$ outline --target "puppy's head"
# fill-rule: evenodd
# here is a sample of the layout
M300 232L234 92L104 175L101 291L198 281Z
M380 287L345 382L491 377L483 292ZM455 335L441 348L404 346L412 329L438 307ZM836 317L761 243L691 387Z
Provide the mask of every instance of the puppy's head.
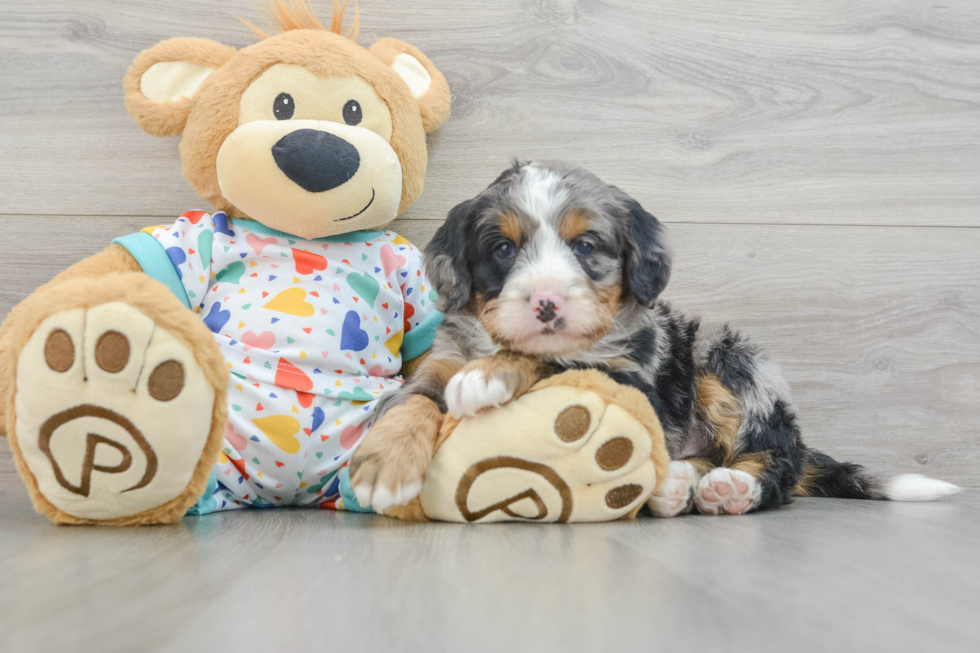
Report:
M516 163L478 196L455 207L426 249L427 270L447 312L473 312L496 343L510 350L539 355L554 355L586 350L610 331L619 312L640 305L651 308L669 280L670 258L662 225L623 191L602 181L588 171L555 162Z

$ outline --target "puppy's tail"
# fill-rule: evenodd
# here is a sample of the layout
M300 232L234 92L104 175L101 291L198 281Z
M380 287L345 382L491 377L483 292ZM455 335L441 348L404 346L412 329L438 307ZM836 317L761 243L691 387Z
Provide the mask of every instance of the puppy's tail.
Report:
M873 475L861 465L839 462L818 450L808 450L803 473L794 491L794 495L801 496L900 501L933 501L959 492L962 488L947 482L915 474L906 474L883 480Z

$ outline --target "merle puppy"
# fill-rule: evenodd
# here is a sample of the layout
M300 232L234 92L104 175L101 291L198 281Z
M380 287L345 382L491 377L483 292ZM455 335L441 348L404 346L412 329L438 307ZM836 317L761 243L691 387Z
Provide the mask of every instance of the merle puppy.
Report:
M661 483L648 504L655 515L667 517L696 509L705 514L738 514L777 507L800 495L866 499L931 500L957 490L954 485L912 474L881 482L859 465L839 462L803 444L786 381L760 348L727 326L708 328L657 299L669 280L671 261L662 224L628 195L585 170L555 161L514 164L478 196L455 206L425 251L426 269L442 303L445 320L426 359L402 387L382 400L377 421L352 459L351 482L360 503L382 510L410 501L419 492L444 412L460 417L507 402L525 392L540 378L568 369L596 368L646 394L661 420L672 459L670 478Z

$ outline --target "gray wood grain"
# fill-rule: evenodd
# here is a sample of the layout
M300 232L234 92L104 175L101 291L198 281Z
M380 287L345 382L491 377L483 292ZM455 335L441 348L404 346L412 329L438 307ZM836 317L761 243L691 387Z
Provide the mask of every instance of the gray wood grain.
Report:
M387 518L318 510L240 511L184 520L175 526L136 529L60 528L33 514L22 488L0 481L0 572L6 590L0 594L0 635L4 650L13 653L171 651L474 651L800 651L974 652L980 647L980 583L975 546L980 534L980 491L971 491L940 504L896 504L807 498L774 512L733 518L690 516L674 519L571 526L408 524Z
M885 474L915 472L931 474L968 487L980 487L980 243L980 230L968 228L850 227L810 225L727 225L671 224L676 267L665 297L682 309L710 321L730 321L766 347L781 366L792 386L807 442L837 457L867 464ZM0 227L13 244L40 238L34 247L7 247L0 261L0 314L69 264L103 248L112 238L147 226L147 219L133 216L102 219L42 216L0 216ZM391 227L421 246L426 243L439 223L434 221L401 219Z
M361 1L363 45L390 34L411 41L428 53L445 72L454 92L453 119L432 138L428 190L406 217L439 220L451 205L482 187L514 156L562 158L582 163L628 190L668 220L687 222L979 225L980 214L980 3L970 0L925 4L915 0L866 0L851 3L811 2L644 0L492 0L388 2ZM177 0L6 0L0 7L0 160L17 163L0 167L0 213L167 216L183 211L196 200L180 176L175 139L156 140L142 134L122 109L121 77L136 53L162 39L180 35L211 37L240 47L254 40L235 15L259 19L258 2Z
M430 139L430 164L424 196L392 227L418 244L426 243L450 207L482 189L514 156L576 160L631 193L672 228L676 266L666 297L693 314L734 323L767 347L791 381L807 442L841 458L862 462L886 474L917 471L980 489L980 63L980 4L976 0L732 1L642 0L360 0L363 45L389 35L415 43L443 69L453 89L453 118ZM6 452L0 458L0 651L281 651L288 650L481 651L746 650L977 651L980 643L976 542L980 536L980 493L974 489L938 505L806 500L768 514L564 527L411 525L389 519L313 510L241 511L185 520L174 527L113 530L55 527L34 513ZM136 53L169 36L204 36L242 47L253 39L234 17L260 18L259 2L247 0L3 0L0 14L0 315L62 269L107 245L112 238L204 206L180 176L176 139L154 139L141 133L122 108L121 78ZM313 0L324 16L330 2Z

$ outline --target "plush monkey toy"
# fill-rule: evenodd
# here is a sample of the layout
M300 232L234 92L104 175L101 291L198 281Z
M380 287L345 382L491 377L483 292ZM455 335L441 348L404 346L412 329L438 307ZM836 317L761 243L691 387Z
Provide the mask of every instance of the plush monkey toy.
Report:
M2 327L0 380L3 420L16 463L37 510L56 522L128 525L173 522L188 513L252 506L343 504L339 473L369 426L376 397L400 383L406 364L427 350L440 320L416 247L384 227L420 195L427 163L426 133L438 128L450 114L450 92L445 78L416 47L387 37L367 48L355 44L359 19L342 35L343 10L335 2L332 26L322 26L307 3L278 0L270 7L279 32L240 50L207 39L181 38L164 41L137 56L124 81L126 108L140 127L154 136L179 135L183 173L197 193L216 207L216 212L189 211L171 223L117 239L106 250L67 269L15 307Z

